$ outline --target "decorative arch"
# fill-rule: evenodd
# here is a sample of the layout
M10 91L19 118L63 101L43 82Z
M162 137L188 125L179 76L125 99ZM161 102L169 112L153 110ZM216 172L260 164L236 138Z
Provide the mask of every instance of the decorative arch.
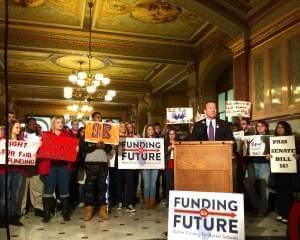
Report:
M200 69L198 83L198 88L199 104L200 108L206 101L211 100L217 100L215 99L216 93L216 87L217 81L223 72L233 64L233 62L232 55L227 53L228 52L223 52L225 53L215 54L210 57L210 58L202 69Z

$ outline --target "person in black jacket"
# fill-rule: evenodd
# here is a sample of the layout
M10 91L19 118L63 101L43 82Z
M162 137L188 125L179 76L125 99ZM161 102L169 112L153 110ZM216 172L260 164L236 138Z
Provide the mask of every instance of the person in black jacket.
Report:
M222 141L226 140L233 141L234 139L229 124L225 121L217 118L217 110L216 103L212 101L206 103L205 107L204 112L206 116L206 119L200 121L195 123L193 128L192 135L192 140L207 141Z
M299 178L299 174L295 173L275 173L277 174L273 174L274 178L274 182L277 200L277 211L278 215L276 218L276 220L286 224L288 221L289 209L291 208L294 198L294 193L296 190L296 184L298 184L300 179ZM275 131L275 136L291 136L292 134L292 129L289 123L284 121L280 121L279 123L278 121Z
M165 149L164 147L165 152L165 156L166 176L166 191L167 205L169 201L169 192L172 190L174 190L174 145L177 140L178 137L176 132L174 129L170 129L167 133L167 137L165 143Z
M107 188L108 164L108 159L107 154L112 150L112 146L105 144L102 142L95 143L85 142L82 147L82 151L85 156L84 158L85 164L86 177L85 186L85 203L84 220L89 222L92 218L96 207L99 206L99 218L103 220L108 220L108 210L106 198ZM101 122L102 118L101 114L98 112L96 112L91 115L94 122Z

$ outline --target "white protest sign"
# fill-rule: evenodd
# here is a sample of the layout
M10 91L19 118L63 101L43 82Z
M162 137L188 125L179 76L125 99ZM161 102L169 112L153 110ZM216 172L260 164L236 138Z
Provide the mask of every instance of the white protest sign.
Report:
M176 191L171 191L169 200L168 235L168 240L218 240L222 239L241 240L245 240L244 219L244 207L243 194L224 193L204 192Z
M204 114L200 114L198 111L195 117L195 122L198 122L205 119L206 117L206 115Z
M271 165L271 172L274 173L297 173L297 162L295 154L296 154L295 137L296 136L281 136L279 137L271 137L270 139L270 143Z
M250 118L251 112L251 102L245 101L239 101L229 100L231 101L226 101L226 116L229 117L241 117Z
M167 113L167 124L175 124L192 123L193 121L193 108L168 108L166 109Z
M237 141L239 141L243 140L245 134L244 131L235 131L237 132L233 132L234 139Z
M118 154L118 168L121 169L164 169L164 138L127 138L120 142Z
M242 149L242 142L244 138L244 131L235 131L237 132L233 132L233 136L235 140L237 147L237 152L240 152Z
M9 140L8 157L8 161L9 165L35 165L36 161L36 154L40 146L40 141L27 141L13 140ZM5 143L6 143L5 139L1 139L0 142L0 164L5 164L5 156L6 156L5 152L6 146L5 148Z
M264 156L267 154L269 145L269 140L270 136L268 135L249 135L251 136L246 136L244 137L244 141L246 145L247 151L247 155L252 156Z

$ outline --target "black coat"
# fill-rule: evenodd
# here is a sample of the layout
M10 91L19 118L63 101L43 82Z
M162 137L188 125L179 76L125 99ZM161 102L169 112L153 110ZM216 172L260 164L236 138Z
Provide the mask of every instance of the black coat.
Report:
M298 172L296 173L272 173L273 177L275 190L286 189L288 188L296 191L300 191L300 161L297 161L298 168L297 166ZM297 144L296 147L296 153L299 154L300 154L300 144Z
M215 139L217 141L234 141L233 135L229 125L226 121L220 119L216 119ZM193 129L192 135L192 139L190 140L203 141L208 141L206 119L200 121L195 123Z

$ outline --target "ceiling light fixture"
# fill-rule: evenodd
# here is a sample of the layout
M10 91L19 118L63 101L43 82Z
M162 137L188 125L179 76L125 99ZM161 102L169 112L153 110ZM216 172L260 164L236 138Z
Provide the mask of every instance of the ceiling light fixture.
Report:
M93 55L92 57L92 9L94 4L91 0L88 4L89 8L89 35L88 62L87 60L88 66L88 72L85 72L81 66L86 62L82 61L78 62L79 66L79 70L72 73L68 78L71 83L76 86L74 89L71 87L64 87L64 98L69 99L73 98L80 101L86 99L90 101L94 99L98 99L100 95L104 98L105 101L111 101L116 95L116 90L109 90L106 94L102 94L95 96L92 95L96 94L99 86L103 86L104 87L110 84L111 80L107 77L106 77L101 73L92 73L91 67ZM101 92L105 92L104 88ZM104 97L109 96L111 97Z

